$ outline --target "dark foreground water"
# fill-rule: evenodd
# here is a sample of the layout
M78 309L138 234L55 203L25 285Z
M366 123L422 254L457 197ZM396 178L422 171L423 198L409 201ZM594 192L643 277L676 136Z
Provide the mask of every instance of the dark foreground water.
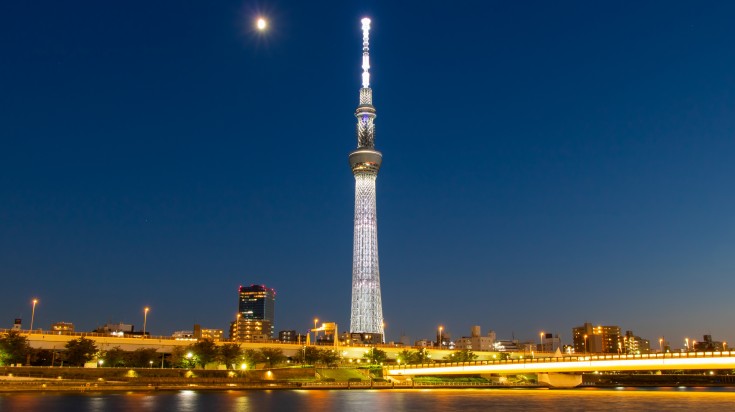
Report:
M311 412L340 411L360 412L401 411L529 411L720 411L735 410L735 391L729 388L712 388L664 389L650 390L635 389L519 390L461 390L340 390L220 391L202 392L190 391L147 393L109 393L57 394L20 393L0 395L0 411L97 411L101 412L114 411L298 411Z

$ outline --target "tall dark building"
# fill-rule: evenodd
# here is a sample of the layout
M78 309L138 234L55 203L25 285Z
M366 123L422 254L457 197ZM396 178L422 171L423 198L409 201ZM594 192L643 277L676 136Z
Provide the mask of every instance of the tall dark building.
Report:
M237 319L234 330L234 338L239 341L262 341L272 339L274 331L274 322L275 290L262 285L252 285L248 286L240 286L239 291L239 306Z

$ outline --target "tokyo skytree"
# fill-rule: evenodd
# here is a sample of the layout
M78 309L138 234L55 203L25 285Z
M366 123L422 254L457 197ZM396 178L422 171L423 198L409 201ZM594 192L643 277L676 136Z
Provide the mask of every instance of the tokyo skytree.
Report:
M349 161L355 180L355 204L354 229L352 287L351 322L350 329L351 333L371 334L370 339L376 341L384 341L384 331L380 285L377 233L376 196L376 179L382 160L382 154L374 149L375 130L374 121L376 114L372 101L372 91L370 87L369 38L370 18L361 19L363 35L362 78L362 87L359 94L359 103L355 115L357 119L357 149L349 154Z

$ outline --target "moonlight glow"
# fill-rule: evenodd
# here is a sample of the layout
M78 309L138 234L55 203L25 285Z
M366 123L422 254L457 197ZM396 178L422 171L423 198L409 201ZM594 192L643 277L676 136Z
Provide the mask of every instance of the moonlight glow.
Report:
M267 26L267 21L263 18L261 17L257 19L256 25L257 29L261 31L265 30Z

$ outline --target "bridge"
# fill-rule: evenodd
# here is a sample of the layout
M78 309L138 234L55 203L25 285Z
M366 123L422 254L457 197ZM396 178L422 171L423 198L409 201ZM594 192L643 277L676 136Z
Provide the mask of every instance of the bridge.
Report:
M499 375L532 374L537 375L539 383L544 383L556 387L569 387L581 384L582 373L597 372L689 370L735 369L735 352L725 351L721 352L694 352L627 355L598 354L594 355L560 356L511 359L505 360L485 360L472 362L389 366L384 369L386 375L398 379L420 375Z

